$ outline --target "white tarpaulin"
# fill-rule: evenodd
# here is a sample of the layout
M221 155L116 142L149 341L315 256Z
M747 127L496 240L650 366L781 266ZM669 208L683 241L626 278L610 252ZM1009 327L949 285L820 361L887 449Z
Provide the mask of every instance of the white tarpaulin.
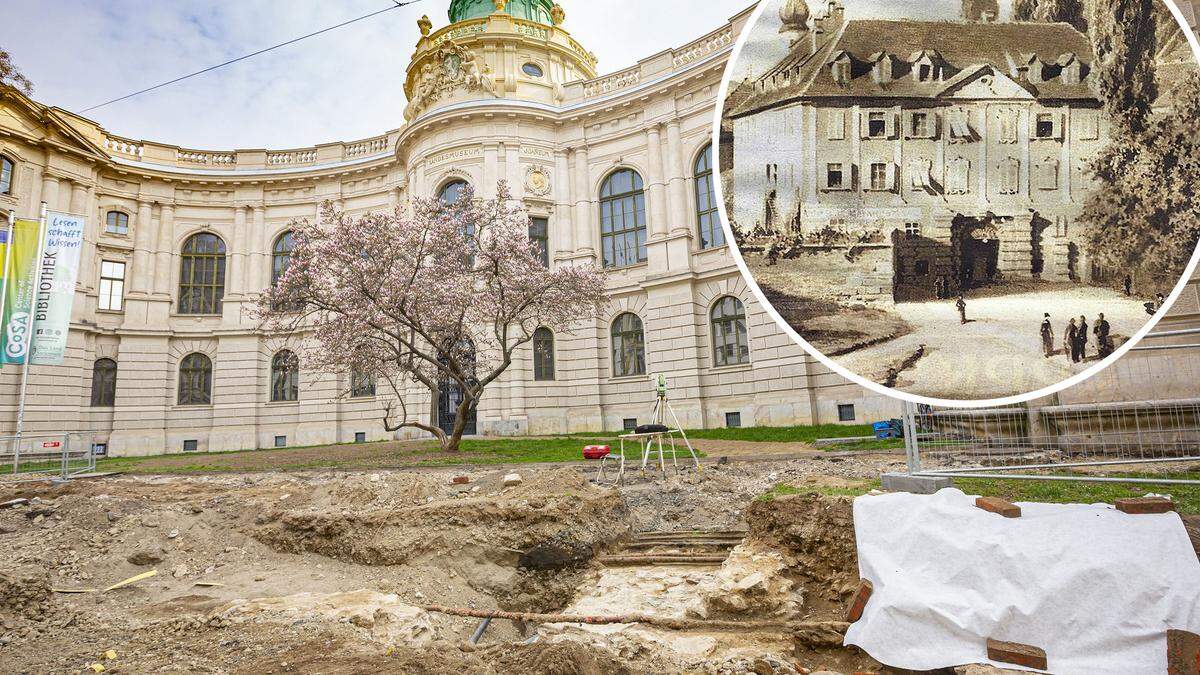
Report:
M974 507L974 498L952 488L928 497L903 493L859 497L853 505L861 577L871 581L875 588L861 620L851 625L844 642L859 646L877 660L894 667L922 670L976 663L1013 667L986 659L986 638L1035 645L1047 651L1049 671L1061 675L1130 675L1166 673L1166 632L1168 628L1200 632L1200 565L1178 514L1127 515L1108 505L1059 505L1021 503L1022 517L1011 519Z

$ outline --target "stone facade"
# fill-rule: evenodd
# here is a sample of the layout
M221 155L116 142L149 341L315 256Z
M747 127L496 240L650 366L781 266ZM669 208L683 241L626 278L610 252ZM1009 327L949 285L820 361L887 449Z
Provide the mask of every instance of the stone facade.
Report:
M295 219L312 218L325 199L353 214L402 207L414 196L435 196L449 181L466 180L488 197L505 178L533 216L548 219L551 265L594 263L600 256L599 194L603 180L617 169L635 169L645 181L646 261L610 271L611 307L601 321L555 336L555 379L535 382L530 349L486 394L478 412L478 431L487 434L538 434L619 428L630 419L646 420L654 398L649 374L668 374L674 407L687 427L714 427L737 421L746 426L839 421L839 405L859 422L894 416L898 405L849 383L820 366L780 331L753 299L724 245L702 249L697 232L696 162L710 142L713 107L728 54L749 12L686 46L658 53L623 71L596 77L594 58L562 28L563 10L558 6L549 25L498 12L435 29L427 18L408 73L409 108L402 128L359 141L283 150L199 150L117 136L68 110L46 107L6 88L0 95L0 153L16 166L10 194L0 194L0 208L29 216L43 200L53 209L89 215L66 363L31 368L26 431L87 430L114 455L235 449L384 439L381 397L347 398L348 374L300 371L298 401L271 402L271 360L288 342L260 332L242 310L271 280L274 247ZM219 314L180 314L181 249L197 232L218 235L226 249L222 307ZM715 367L709 310L727 295L744 305L751 357L747 363ZM644 322L647 376L613 377L609 324L624 311L635 312ZM179 405L180 361L197 352L212 362L211 404ZM0 371L0 434L15 427L20 367ZM91 405L94 363L101 358L117 362L114 406ZM119 309L112 309L111 283L100 283L103 262L125 264ZM437 420L437 396L413 389L406 401Z
M881 242L893 252L890 268L881 271L894 282L880 287L876 302L933 298L939 277L955 291L980 282L1006 278L1092 281L1094 272L1084 250L1085 232L1076 222L1090 181L1083 168L1107 140L1107 125L1089 85L1091 47L1088 38L1065 24L997 23L988 3L964 3L965 21L847 20L837 2L802 30L789 56L755 82L726 116L732 118L734 144L732 218L743 230L798 235L807 243L843 236L838 243Z

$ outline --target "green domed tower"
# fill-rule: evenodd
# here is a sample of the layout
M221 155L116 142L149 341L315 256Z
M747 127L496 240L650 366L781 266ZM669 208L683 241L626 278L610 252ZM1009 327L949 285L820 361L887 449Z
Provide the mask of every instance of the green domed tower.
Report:
M449 18L452 23L488 16L496 12L498 7L503 5L503 11L511 16L548 25L554 24L552 12L555 0L509 0L502 2L495 0L452 0L449 10Z

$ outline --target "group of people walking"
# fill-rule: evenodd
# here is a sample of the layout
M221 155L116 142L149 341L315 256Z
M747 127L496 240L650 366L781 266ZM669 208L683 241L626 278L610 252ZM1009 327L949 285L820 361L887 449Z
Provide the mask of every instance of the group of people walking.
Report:
M1077 318L1072 317L1063 332L1063 353L1069 356L1072 362L1079 363L1086 359L1089 340L1089 327L1086 317L1082 315ZM1096 347L1100 358L1105 358L1114 351L1110 334L1111 329L1103 313L1099 313L1095 322L1091 329L1091 334L1095 336ZM1055 353L1055 339L1050 314L1046 313L1040 330L1044 354L1047 359Z

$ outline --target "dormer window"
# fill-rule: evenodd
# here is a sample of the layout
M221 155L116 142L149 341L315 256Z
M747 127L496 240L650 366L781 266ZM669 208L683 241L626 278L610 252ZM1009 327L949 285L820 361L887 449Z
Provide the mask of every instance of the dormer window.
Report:
M1060 76L1064 84L1079 84L1082 79L1082 65L1074 54L1068 53L1060 58L1057 62L1061 69Z
M832 76L835 82L841 85L849 83L851 76L851 64L847 61L839 61L831 64Z
M926 63L918 65L918 80L924 82L932 80L933 68L931 64Z

